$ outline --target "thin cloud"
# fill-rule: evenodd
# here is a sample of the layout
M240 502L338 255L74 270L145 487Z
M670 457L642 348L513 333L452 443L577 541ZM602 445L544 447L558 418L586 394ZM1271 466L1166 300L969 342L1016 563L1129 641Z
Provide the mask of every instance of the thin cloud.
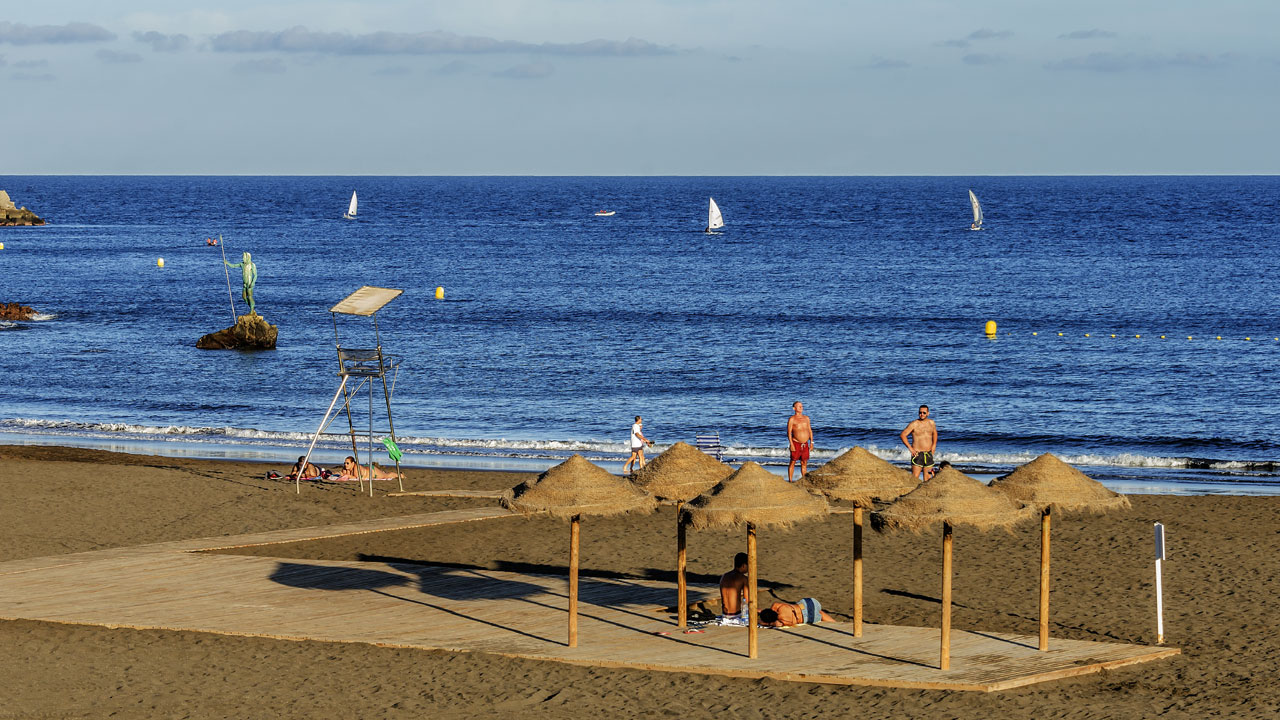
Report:
M1166 56L1153 56L1124 53L1097 52L1047 63L1045 69L1060 71L1081 71L1103 73L1116 73L1132 71L1151 71L1172 68L1188 68L1211 69L1227 66L1236 59L1232 54L1209 55L1186 52L1181 52Z
M997 55L981 53L971 53L963 56L962 60L965 64L979 66L987 66L1000 64L1004 62L1003 58Z
M14 63L14 67L26 69L43 68L48 67L50 63L45 59L34 59L32 60L22 60Z
M1101 39L1106 39L1118 37L1116 33L1095 28L1095 29L1073 31L1058 36L1059 39L1076 40Z
M4 55L0 55L0 67L4 67L7 63L7 62Z
M967 39L972 40L1003 39L1008 38L1013 36L1013 31L1005 30L998 31L984 28L974 31L967 36Z
M895 59L891 59L875 56L872 60L866 67L870 69L882 70L887 69L896 69L909 67L909 63L905 61Z
M262 59L248 60L237 63L232 67L233 71L239 74L282 74L286 72L286 65L282 60L271 58L273 59Z
M60 44L109 41L116 39L116 35L101 27L87 23L75 22L62 25L41 25L33 26L5 21L0 23L0 42L15 45L50 44Z
M120 64L137 63L142 61L142 56L135 53L121 52L105 49L100 49L94 54L100 61L110 64Z
M499 72L494 73L494 77L499 77L517 79L538 79L547 77L553 74L555 68L548 63L542 62L532 62L511 67Z
M455 75L470 72L476 69L476 65L463 60L454 60L437 69L435 72L441 75Z
M131 35L135 41L150 45L154 52L178 52L186 49L192 42L186 34L165 34L155 31L146 32L135 32Z
M22 82L52 82L57 78L51 73L20 73L14 73L10 76L12 80Z
M408 67L401 65L380 68L373 71L373 74L379 76L401 76L409 74L412 71Z
M483 54L528 53L573 56L651 56L674 53L674 49L635 38L624 41L595 40L579 43L529 43L474 36L462 36L445 32L404 33L378 32L361 35L342 33L313 32L301 25L281 32L233 31L213 36L209 45L215 52L299 52L344 55L382 55Z
M970 33L964 38L950 39L937 42L934 44L940 47L965 48L969 48L973 41L980 41L1006 39L1013 36L1014 32L1007 30L994 30L986 28L981 28Z

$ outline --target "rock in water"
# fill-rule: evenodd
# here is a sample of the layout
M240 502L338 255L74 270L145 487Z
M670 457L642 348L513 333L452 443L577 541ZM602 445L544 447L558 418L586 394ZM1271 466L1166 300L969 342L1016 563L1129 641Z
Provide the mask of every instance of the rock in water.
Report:
M31 320L35 312L33 308L15 302L11 303L0 303L0 320L11 321L24 321Z
M19 208L15 206L8 195L4 190L0 190L0 226L9 225L43 225L45 221L24 207Z
M275 349L278 331L277 326L268 324L263 317L255 313L239 316L236 325L201 337L195 345L200 349L246 349L250 350L267 349Z

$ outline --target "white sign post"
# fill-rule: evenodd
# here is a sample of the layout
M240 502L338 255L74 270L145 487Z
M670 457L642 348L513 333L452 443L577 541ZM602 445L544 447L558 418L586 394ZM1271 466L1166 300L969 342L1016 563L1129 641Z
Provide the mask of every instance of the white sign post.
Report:
M1163 623L1162 578L1162 563L1166 556L1164 527L1162 523L1157 522L1154 526L1155 556L1155 581L1157 624L1157 644L1163 644L1164 640Z

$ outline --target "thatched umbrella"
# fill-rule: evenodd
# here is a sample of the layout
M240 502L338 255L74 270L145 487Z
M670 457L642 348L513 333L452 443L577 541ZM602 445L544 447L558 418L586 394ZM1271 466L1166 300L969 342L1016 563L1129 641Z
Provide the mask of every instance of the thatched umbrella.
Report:
M767 471L756 463L749 461L724 480L686 505L685 516L695 529L747 527L748 562L748 658L757 658L758 636L757 618L758 608L757 588L758 576L756 545L756 527L788 527L798 521L818 518L826 515L829 509L825 500Z
M854 506L854 586L853 619L855 637L862 636L863 582L862 541L863 527L862 511L873 507L875 501L891 501L912 490L918 484L909 471L897 467L860 447L855 447L803 476L799 481L801 485L830 499L851 501Z
M637 473L633 479L635 484L659 499L676 502L677 538L677 557L678 627L683 628L687 627L686 536L686 526L681 519L681 505L706 491L733 473L733 468L716 460L706 453L684 442L677 442L655 458Z
M581 516L612 516L635 512L650 512L656 507L655 499L630 483L613 475L576 454L535 478L505 491L500 501L503 507L526 514L545 513L564 519L569 519L571 527L570 540L569 602L568 647L577 647L577 626L579 527Z
M952 545L953 525L967 525L983 531L998 527L1006 527L1034 516L1035 510L946 465L932 478L885 509L871 514L873 528L882 532L888 529L904 529L917 532L941 522L943 526L943 571L940 669L949 670Z
M1055 506L1061 511L1076 511L1100 513L1131 507L1128 498L1112 491L1051 454L1045 453L1010 473L992 481L991 487L1003 492L1015 500L1036 507L1041 512L1041 542L1039 612L1039 650L1044 651L1048 649L1050 562L1050 522L1052 510Z

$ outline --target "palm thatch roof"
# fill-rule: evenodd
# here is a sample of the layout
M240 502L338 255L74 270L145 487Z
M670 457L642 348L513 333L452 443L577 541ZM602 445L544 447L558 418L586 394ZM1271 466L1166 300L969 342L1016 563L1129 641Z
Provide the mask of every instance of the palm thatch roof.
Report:
M684 442L677 442L644 466L632 480L636 485L660 499L684 502L692 499L705 492L734 472L732 467L717 460L706 453Z
M799 482L801 486L822 494L831 499L852 501L856 507L871 508L875 500L890 501L914 489L918 483L909 471L895 466L860 447L855 447L806 474Z
M1028 504L1041 510L1051 506L1062 511L1080 511L1098 513L1131 507L1128 498L1110 490L1052 454L1045 453L1007 474L992 481L991 487L1003 492L1015 500Z
M503 507L526 514L545 512L563 519L569 519L575 516L607 516L652 511L656 506L655 499L629 482L610 473L576 454L564 462L551 468L537 477L505 491L500 501Z
M827 501L769 472L754 462L747 462L717 485L688 503L684 515L695 528L735 528L749 523L759 528L772 527L786 527L798 521L823 517L828 513Z
M964 474L952 467L946 466L935 474L933 478L900 498L886 509L871 514L872 525L876 530L901 529L918 532L928 527L944 522L954 525L966 525L982 530L1008 526L1036 516L1036 510Z

